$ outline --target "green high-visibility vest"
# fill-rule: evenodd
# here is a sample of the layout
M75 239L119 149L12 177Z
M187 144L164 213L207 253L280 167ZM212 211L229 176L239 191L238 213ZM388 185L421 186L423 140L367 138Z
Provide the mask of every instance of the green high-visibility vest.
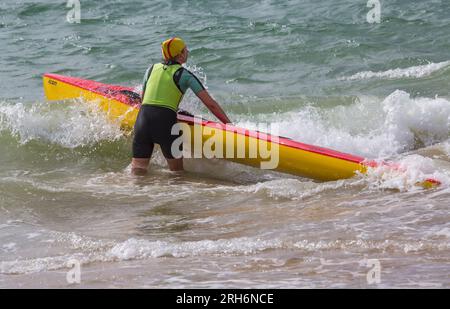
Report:
M167 65L165 64L159 63L154 65L145 87L145 92L142 104L146 104L160 106L169 108L177 112L179 104L183 98L183 94L174 81L174 75L176 71L182 67L180 64Z

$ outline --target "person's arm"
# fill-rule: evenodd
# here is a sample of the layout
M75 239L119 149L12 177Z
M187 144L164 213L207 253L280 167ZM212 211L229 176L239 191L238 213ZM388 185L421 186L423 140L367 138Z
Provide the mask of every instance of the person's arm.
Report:
M223 110L220 106L210 95L207 90L203 90L197 93L198 98L205 104L205 105L218 119L224 123L231 123L230 119L227 116Z
M203 103L221 122L226 123L231 123L230 119L229 119L225 113L216 101L210 96L208 92L197 77L188 70L183 68L179 72L178 78L174 78L179 81L178 82L183 93L184 93L187 88L190 88Z

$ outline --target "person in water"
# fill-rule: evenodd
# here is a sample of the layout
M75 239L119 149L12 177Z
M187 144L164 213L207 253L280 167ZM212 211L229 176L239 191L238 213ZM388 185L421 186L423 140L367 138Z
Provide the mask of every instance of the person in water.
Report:
M187 89L191 89L209 110L223 123L231 122L221 107L210 95L196 76L181 66L188 60L189 50L182 39L175 37L162 42L163 62L152 65L147 71L144 77L142 103L134 128L132 173L136 175L146 175L155 143L159 145L171 171L183 171L183 158L175 159L171 151L172 142L179 136L170 134L172 127L177 121L177 115L178 107Z

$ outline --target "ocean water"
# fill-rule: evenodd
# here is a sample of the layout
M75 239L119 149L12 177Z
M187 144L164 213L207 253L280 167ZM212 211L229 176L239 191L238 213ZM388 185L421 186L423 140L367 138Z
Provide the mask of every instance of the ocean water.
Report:
M421 1L381 1L381 23L367 23L367 1L273 1L178 1L81 1L81 23L67 23L67 1L2 0L0 7L0 235L0 287L41 287L260 288L363 288L394 287L411 288L450 287L450 2L445 0ZM191 54L187 66L199 76L237 125L252 128L258 123L278 124L281 136L373 159L395 160L404 167L400 173L378 169L352 179L323 183L217 160L186 160L186 173L174 174L167 170L161 154L156 152L149 176L136 178L129 175L131 136L79 100L67 102L45 102L40 75L49 72L138 87L147 66L160 60L160 42L174 34L187 40ZM209 118L213 118L191 92L182 103L182 108ZM75 258L81 265L81 284L69 284L66 277ZM417 178L434 177L443 182L440 187L428 190L415 186ZM380 280L370 280L375 268Z

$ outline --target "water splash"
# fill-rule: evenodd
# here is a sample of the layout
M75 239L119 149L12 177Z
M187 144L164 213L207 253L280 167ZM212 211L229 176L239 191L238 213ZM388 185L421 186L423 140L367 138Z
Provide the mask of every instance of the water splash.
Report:
M20 143L25 144L35 140L47 143L56 144L68 148L74 148L82 146L92 145L105 140L112 141L120 139L124 134L120 129L119 125L108 120L106 115L101 111L96 109L94 105L89 105L80 101L73 101L69 103L53 103L39 102L31 104L26 104L19 102L13 104L4 102L0 104L0 131L9 131L11 134L19 139Z
M377 190L390 189L398 190L401 192L410 192L424 189L420 182L430 179L436 180L440 182L440 188L447 188L450 184L450 174L436 166L434 160L415 154L403 157L397 161L396 160L395 169L390 166L381 164L377 167L369 169L364 180L368 185L369 188Z
M301 142L329 148L373 159L390 157L408 151L415 150L445 141L450 137L450 101L443 98L413 98L406 92L397 90L385 98L369 97L362 96L350 104L324 108L317 104L312 103L289 112L264 114L250 117L246 116L241 116L237 125L244 127L252 127L259 122L264 122L278 125L280 134Z

